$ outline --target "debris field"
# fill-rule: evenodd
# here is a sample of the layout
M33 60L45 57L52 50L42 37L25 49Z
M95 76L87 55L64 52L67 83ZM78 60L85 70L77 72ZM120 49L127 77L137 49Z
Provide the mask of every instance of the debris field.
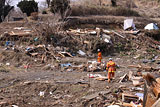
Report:
M155 24L151 29L152 24L147 27L140 27L134 28L133 25L136 27L137 21L135 24L133 19L131 20L121 20L121 23L110 23L111 27L102 26L82 27L86 25L81 24L81 26L74 26L67 28L67 22L63 30L61 25L64 23L53 24L35 22L30 23L22 22L4 22L0 24L0 92L0 103L1 107L80 107L159 107L160 103L160 54L159 30L154 28ZM110 83L107 82L108 78L106 68L106 64L110 58L113 58L114 62L116 62L117 68L115 76ZM101 48L102 54L102 63L97 63L97 50ZM143 23L142 21L137 23ZM61 29L55 29L59 27Z

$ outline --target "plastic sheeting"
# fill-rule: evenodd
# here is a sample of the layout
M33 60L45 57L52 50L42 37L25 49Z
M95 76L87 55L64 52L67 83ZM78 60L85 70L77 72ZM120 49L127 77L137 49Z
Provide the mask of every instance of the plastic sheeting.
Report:
M124 21L124 25L123 29L126 30L129 28L137 29L135 27L134 21L133 23L133 19L127 19L125 20Z
M146 25L144 29L149 30L159 30L158 26L156 24L152 23L151 23L147 25Z
M83 56L85 56L87 54L81 50L80 49L77 53Z

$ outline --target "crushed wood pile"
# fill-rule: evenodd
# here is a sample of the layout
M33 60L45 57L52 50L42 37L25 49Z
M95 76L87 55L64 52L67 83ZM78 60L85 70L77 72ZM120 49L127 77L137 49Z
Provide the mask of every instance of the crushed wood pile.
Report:
M139 72L138 71L136 75L131 72L128 74L126 74L121 77L117 83L122 84L118 86L120 87L115 88L107 87L108 91L103 91L99 92L86 96L83 97L84 100L85 98L85 103L89 103L92 105L100 106L115 107L122 107L120 106L128 107L158 107L158 106L160 103L160 82L159 84L160 74L159 76L155 78L152 74L145 72L140 72L143 74L139 74ZM103 77L99 74L95 74L95 75L90 74L89 78L95 78L95 80L98 80L103 81L107 79L107 77ZM132 81L132 85L131 83Z

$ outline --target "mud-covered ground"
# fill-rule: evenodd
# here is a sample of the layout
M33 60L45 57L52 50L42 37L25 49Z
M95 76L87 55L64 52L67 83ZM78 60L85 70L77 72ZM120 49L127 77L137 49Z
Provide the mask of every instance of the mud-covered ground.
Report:
M115 90L121 85L123 85L118 82L120 80L120 76L122 76L130 71L135 71L136 73L136 69L128 69L127 66L131 64L139 63L141 61L125 56L119 56L121 57L115 56L117 57L113 57L114 61L121 67L117 69L116 74L115 80L108 84L107 81L99 81L88 77L87 74L100 74L104 76L108 75L105 71L93 72L82 72L77 70L69 72L65 71L64 72L62 68L57 69L47 70L42 69L45 64L40 65L42 66L36 67L32 66L26 71L22 66L18 67L13 67L12 64L5 66L5 69L8 69L8 73L6 70L6 72L1 70L0 75L0 105L3 107L9 107L12 105L16 105L19 107L54 107L52 106L59 107L83 107L92 105L93 106L98 106L100 107L106 103L111 104L114 100L118 100L113 97L112 92ZM110 93L106 95L107 99L104 100L104 101L100 98L89 101L83 98L86 96L103 91L107 91ZM67 61L71 60L77 62L77 59L81 64L85 64L85 61L94 60L96 60L96 58L91 59L75 57L71 58L67 57L62 60L67 62ZM109 57L103 57L103 61L107 61ZM129 82L125 83L122 84L124 85L128 85L131 83ZM79 82L82 81L82 83Z
M104 107L114 103L120 102L121 98L114 93L119 91L119 85L130 89L133 82L129 81L123 83L119 83L120 77L129 72L129 71L133 71L134 74L138 69L128 68L129 65L137 65L139 64L151 66L155 68L159 67L157 63L158 63L159 55L158 42L147 36L143 32L138 35L134 35L124 34L127 39L123 39L118 36L114 34L109 35L113 38L115 47L120 51L116 52L111 56L103 56L103 61L107 62L109 57L112 57L113 59L119 67L116 72L116 77L111 83L107 83L107 80L103 81L99 81L88 77L88 74L100 74L103 76L107 76L107 72L105 70L101 70L96 72L88 72L84 69L71 69L73 68L67 70L63 67L59 66L61 64L71 63L73 65L80 66L82 65L87 66L87 62L90 61L97 60L96 53L91 52L90 48L84 49L84 52L90 51L88 55L84 57L78 57L78 54L73 57L67 57L60 59L60 62L55 60L50 59L44 63L42 63L41 58L31 57L25 53L25 49L29 46L32 46L28 42L23 44L21 42L23 41L16 41L20 43L17 46L18 51L12 50L13 49L6 50L6 47L4 45L6 41L1 41L2 46L0 48L0 106L5 107L43 107ZM85 35L81 35L81 42L79 36L71 35L67 34L61 36L63 37L56 39L61 41L60 47L62 47L67 45L66 50L74 50L71 48L81 49L84 45L83 43L85 39L91 42L95 39L95 36ZM3 25L2 23L0 31L2 35L5 31L12 31L14 27L20 26L22 24L11 27L12 22L7 28L3 28L6 23ZM106 53L102 53L103 55L112 55L110 54L105 54L114 48L103 47ZM50 49L51 54L55 48L55 51L57 47L53 47L51 45ZM26 69L26 64L31 63L27 71ZM39 40L41 45L45 42ZM126 46L128 51L123 50ZM145 61L147 60L147 63L141 63ZM95 46L95 50L99 47ZM103 95L99 95L102 91ZM106 46L106 43L101 45ZM97 95L96 98L92 96ZM108 22L113 19L112 17ZM33 37L29 39L35 39ZM33 47L37 46L33 44ZM42 53L39 50L38 53ZM154 58L157 61L153 61ZM123 23L124 18L121 22Z

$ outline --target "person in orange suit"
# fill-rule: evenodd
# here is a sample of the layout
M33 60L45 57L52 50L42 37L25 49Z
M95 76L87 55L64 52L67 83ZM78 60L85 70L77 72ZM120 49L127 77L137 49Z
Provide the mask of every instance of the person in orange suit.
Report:
M113 79L115 75L116 67L115 61L114 63L112 60L112 58L109 58L109 62L107 62L107 66L106 69L108 72L108 80L109 84L112 78Z
M98 57L97 61L101 63L102 58L102 54L99 48L98 50Z

